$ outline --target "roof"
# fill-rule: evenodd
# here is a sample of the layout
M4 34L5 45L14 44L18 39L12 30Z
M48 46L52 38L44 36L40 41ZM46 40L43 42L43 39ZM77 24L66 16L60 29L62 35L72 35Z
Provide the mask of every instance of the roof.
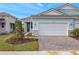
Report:
M2 12L1 11L0 16L4 17L5 16L9 16L13 18L18 19L16 17L10 14L5 12Z
M72 15L79 15L79 8L78 8L75 6L71 4L67 3L55 9L56 10L65 14Z
M67 16L65 17L70 16L79 16L79 8L76 7L71 4L67 3L61 6L58 6L60 7L53 9L55 8L52 8L39 14L33 15L30 17L29 18L38 16L47 16L45 17L50 16L54 16L52 17L58 16L56 17L60 16L58 17L63 16ZM24 19L28 19L28 18L24 18Z
M22 20L26 20L27 18L27 20L31 19L31 15L30 17L26 17L21 19Z
M40 15L68 15L66 14L65 14L56 10L52 9L47 11L46 11L42 13L36 15L42 16Z

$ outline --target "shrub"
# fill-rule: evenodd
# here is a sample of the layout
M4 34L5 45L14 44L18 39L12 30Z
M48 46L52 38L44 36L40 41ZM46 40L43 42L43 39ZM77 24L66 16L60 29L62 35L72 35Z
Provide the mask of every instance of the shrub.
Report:
M77 28L75 29L70 32L70 36L75 38L79 38L79 28Z
M16 19L15 26L16 38L24 38L23 30L21 21L17 20Z

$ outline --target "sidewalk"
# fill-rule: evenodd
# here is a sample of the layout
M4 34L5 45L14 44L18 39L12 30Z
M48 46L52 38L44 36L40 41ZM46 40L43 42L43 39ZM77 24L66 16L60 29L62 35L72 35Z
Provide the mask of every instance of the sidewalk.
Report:
M10 51L3 51L5 52L1 51L0 54L1 55L79 55L79 51L75 51L71 50L73 51L12 51L14 52Z

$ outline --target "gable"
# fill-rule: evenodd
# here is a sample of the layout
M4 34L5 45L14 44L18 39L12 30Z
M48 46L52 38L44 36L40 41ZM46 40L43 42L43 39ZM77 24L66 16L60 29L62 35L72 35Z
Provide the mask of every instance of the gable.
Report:
M57 8L55 9L65 14L70 15L79 15L79 9L71 4L67 3L68 4L63 4L65 5L58 7L60 8Z
M58 9L78 9L76 7L71 4L67 3L57 8Z
M67 10L69 9L62 9L58 11L60 11L60 12L70 15L79 15L79 11L72 9Z
M43 15L61 15L63 14L55 10L50 10L52 11L48 11L44 13L41 14Z
M61 8L62 9L75 9L71 6L67 6L67 5Z
M78 8L77 8L71 4L67 3L57 8L48 10L42 13L36 15L79 15L79 12Z
M39 14L35 15L31 15L34 16L66 16L79 15L79 9L71 4L67 3L57 8L48 10Z

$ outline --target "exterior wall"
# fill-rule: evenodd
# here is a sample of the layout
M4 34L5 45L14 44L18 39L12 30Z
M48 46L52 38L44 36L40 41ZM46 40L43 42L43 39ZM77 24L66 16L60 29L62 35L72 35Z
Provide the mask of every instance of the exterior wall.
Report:
M67 5L63 6L65 7L58 8L61 9L76 9L74 7Z
M22 24L24 31L25 34L27 31L27 22L31 22L31 19L24 19L26 20L22 20L23 26Z
M10 23L15 23L15 20L17 20L11 17L5 17L6 23L6 27L5 25L6 29L6 32L9 33L13 31L14 30L10 28Z
M10 23L15 23L16 18L15 20L14 18L5 16L6 17L0 17L0 18L4 18L5 19L4 24L5 22L5 27L4 28L0 28L0 32L3 33L9 33L13 31L14 30L10 28ZM0 26L1 26L1 25L0 24Z
M70 9L72 10L64 9L59 10L63 13L70 15L79 15L79 11L78 10Z
M60 18L57 18L57 20L54 16L54 18L34 18L31 20L26 21L28 20L23 21L24 23L23 27L24 29L25 34L27 31L27 23L26 22L31 22L32 20L33 25L33 27L32 32L36 35L38 35L39 27L39 23L42 22L64 22L68 23L69 27L68 25L68 32L69 32L74 29L77 28L79 28L79 19L71 18L62 18L64 17Z
M79 20L77 20L79 19L75 20L75 28L79 28Z
M3 29L1 25L3 25L1 23L5 23L6 25L6 20L3 21L0 21L0 30L0 34L5 33L6 33L6 28L5 25ZM4 18L5 20L5 17L1 17L0 15L0 18Z
M27 31L27 23L25 22L24 21L22 26L24 30L24 33L28 32Z
M5 26L3 29L1 25L2 25L0 22L0 34L7 32L5 30Z
M58 19L54 18L50 19L44 19L46 18L42 19L32 19L33 21L33 27L32 32L36 35L38 35L39 27L39 23L42 22L58 22L63 23L63 22L68 24L68 31L73 30L73 22L74 24L73 19L62 19L64 18Z

